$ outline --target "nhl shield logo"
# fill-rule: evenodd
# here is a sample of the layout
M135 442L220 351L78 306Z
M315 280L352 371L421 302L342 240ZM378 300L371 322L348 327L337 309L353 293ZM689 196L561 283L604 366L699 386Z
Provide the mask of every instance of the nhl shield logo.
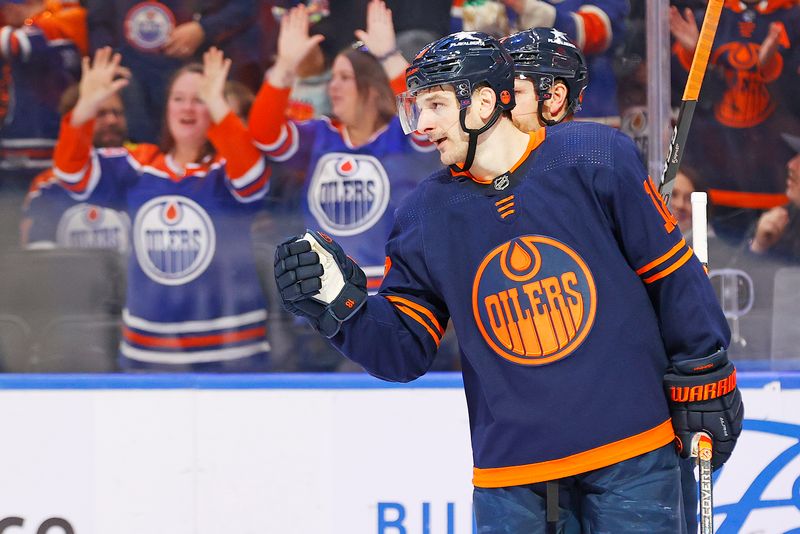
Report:
M154 52L161 48L167 41L176 24L172 11L162 3L154 1L146 1L135 5L128 12L125 18L124 24L126 40L133 46L141 51Z
M385 170L377 158L363 154L328 153L319 159L310 182L307 197L310 212L324 231L335 236L350 236L366 231L378 222L387 209L390 195L390 184Z
M164 285L180 285L190 282L202 274L211 262L215 249L215 231L210 218L203 208L190 199L180 196L162 196L148 201L139 209L134 224L134 248L137 260L144 273L153 280Z
M127 252L129 244L130 221L126 213L83 203L72 207L65 211L60 218L56 232L56 241L59 246L71 248L108 248L115 249L121 252Z
M563 243L549 237L534 235L519 236L495 248L482 260L474 279L472 299L474 318L484 340L497 355L512 362L525 365L539 365L552 363L568 356L581 345L593 325L596 307L596 289L592 274L583 259L573 250Z

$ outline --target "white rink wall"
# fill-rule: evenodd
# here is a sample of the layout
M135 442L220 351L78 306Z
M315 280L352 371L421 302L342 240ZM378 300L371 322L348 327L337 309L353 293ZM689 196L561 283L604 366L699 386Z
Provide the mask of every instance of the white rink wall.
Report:
M0 407L4 429L0 443L0 534L317 534L472 534L471 467L466 406L458 375L431 375L407 386L390 385L362 375L110 376L0 376ZM740 374L746 410L745 430L734 456L715 480L716 527L719 533L783 533L800 527L800 375Z

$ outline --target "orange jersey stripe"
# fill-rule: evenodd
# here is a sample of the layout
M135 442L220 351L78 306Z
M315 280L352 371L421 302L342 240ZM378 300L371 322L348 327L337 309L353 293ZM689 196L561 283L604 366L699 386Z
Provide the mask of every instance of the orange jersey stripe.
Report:
M785 194L779 193L772 194L768 193L741 192L716 189L711 189L708 191L710 203L717 205L728 207L751 209L770 209L788 203L788 198Z
M667 276L679 268L689 260L693 254L693 251L690 247L685 254L677 261L668 268L650 277L643 280L646 284L651 283Z
M636 274L641 276L644 273L663 263L675 254L686 245L685 239L681 239L673 248L663 255L640 268L636 270Z
M200 336L189 336L181 338L165 338L140 334L127 327L123 327L123 334L126 339L140 345L144 345L149 347L170 348L176 349L201 347L231 343L262 338L266 335L266 327L262 326L234 332Z
M434 331L422 317L412 310L407 307L403 305L398 303L393 303L397 310L407 315L416 321L423 326L433 339L437 347L439 346L441 340Z
M673 441L674 435L671 420L669 419L659 425L633 436L586 451L562 458L532 464L495 468L474 468L473 484L477 487L492 488L511 486L554 480L583 473L608 466L652 451Z
M504 198L496 202L495 203L496 206L501 206L501 205L513 200L514 199L514 195L510 195L510 196Z
M591 55L604 52L609 46L612 39L610 22L606 13L594 6L584 6L576 13L583 23L583 33L584 37L583 50L586 55Z
M444 329L430 310L410 300L400 297L390 295L385 297L392 303L399 303L417 311L423 314L431 323L431 325L435 326L440 335L444 335Z

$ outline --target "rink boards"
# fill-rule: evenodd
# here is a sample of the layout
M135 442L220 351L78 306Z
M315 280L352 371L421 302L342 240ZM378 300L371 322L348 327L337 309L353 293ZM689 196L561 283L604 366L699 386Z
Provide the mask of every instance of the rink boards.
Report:
M311 534L471 534L471 463L466 406L459 375L438 373L408 385L391 385L363 375L132 376L128 375L0 375L0 411L3 425L0 460L0 534L219 534ZM716 532L784 533L800 527L800 374L740 374L746 408L745 430L733 458L715 479Z

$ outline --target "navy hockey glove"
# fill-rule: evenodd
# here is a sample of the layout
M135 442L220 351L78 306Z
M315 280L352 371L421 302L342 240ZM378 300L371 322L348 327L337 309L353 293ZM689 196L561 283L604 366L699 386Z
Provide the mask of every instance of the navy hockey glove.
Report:
M702 358L673 363L671 371L665 376L664 381L667 397L670 405L673 427L678 439L678 447L680 455L685 458L690 456L692 434L703 431L708 432L713 440L712 466L716 469L721 466L731 455L742 428L744 411L740 392L736 385L736 370L728 358L725 350L720 350L710 356Z
M277 246L275 260L275 278L285 309L294 314L305 318L326 337L331 338L337 334L342 323L354 315L365 302L367 295L365 274L352 259L346 256L341 247L328 236L320 232L308 231L304 235L293 238Z

